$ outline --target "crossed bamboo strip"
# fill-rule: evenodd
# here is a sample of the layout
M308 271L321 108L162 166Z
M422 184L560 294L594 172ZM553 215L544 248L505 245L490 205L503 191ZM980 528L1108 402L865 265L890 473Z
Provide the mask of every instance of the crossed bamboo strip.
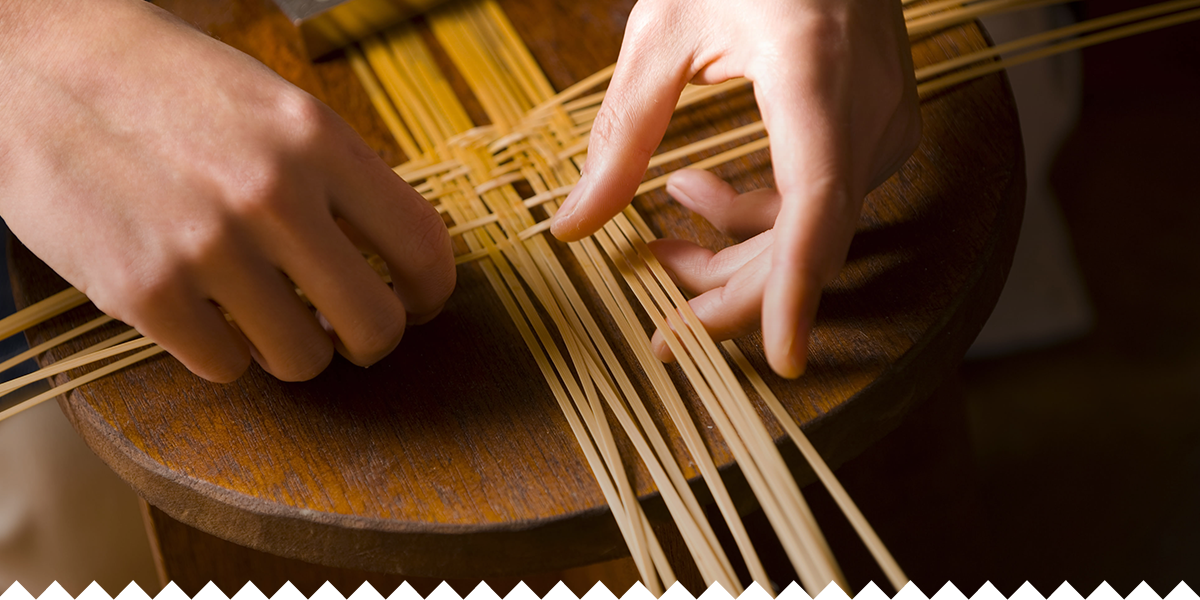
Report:
M469 250L455 261L478 261L544 374L612 510L647 587L660 593L675 577L633 491L606 416L611 412L647 467L704 578L740 592L740 584L656 423L543 236L550 220L536 221L529 209L543 205L551 214L575 184L596 116L612 66L556 95L494 2L479 2L440 11L430 18L430 25L488 112L493 124L479 129L472 124L418 35L401 27L347 50L350 62L390 131L411 161L395 168L452 220L451 234L462 236ZM728 358L707 335L681 294L644 244L654 236L631 208L590 239L568 245L626 340L708 485L753 579L769 591L771 586L681 396L654 355L620 283L626 284L659 330L676 332L666 340L743 470L809 593L815 595L829 580L845 584L812 516L728 362L732 360L800 449L898 590L907 579L769 388L732 343L722 343ZM955 58L916 71L922 98L946 88L1025 61L1200 18L1200 0L1175 0L1058 29ZM29 382L136 351L0 413L0 420L162 352L131 329L125 331L32 374L0 385L0 397ZM984 15L1048 5L1060 0L945 0L905 9L910 36L916 37ZM691 168L710 168L768 147L761 121L655 156L650 167L659 167L733 142L748 141L692 164ZM87 302L82 294L70 288L0 322L0 338L15 334ZM112 322L101 316L0 364L0 371ZM743 79L712 86L687 86L679 102L680 109L749 84ZM642 183L638 195L666 185L666 175ZM536 193L523 200L511 184L527 181Z
M497 167L477 161L481 157L511 161L537 194L556 205L556 194L546 194L578 179L578 163L568 169L560 161L561 147L575 145L571 135L578 131L564 109L538 120L544 129L508 137L503 125L544 98L548 86L535 85L540 74L499 13L484 3L483 13L494 11L491 22L468 9L444 20L433 18L430 25L496 124L491 133L505 142L490 144L488 153L459 161L468 168L456 168L426 184L423 190L439 195L451 216L464 211L452 205L463 193L484 199L508 193L510 204L492 207L490 220L471 215L461 232L508 230L508 245L480 249L472 253L490 257L486 270L497 264L508 271L501 254L522 274L522 280L538 296L566 345L580 382L571 377L557 348L543 340L540 346L525 336L570 422L582 415L592 437L574 431L587 456L602 455L609 464L602 467L592 463L643 578L652 591L670 583L670 574L646 548L647 541L653 547L653 532L645 529L632 498L611 453L603 451L611 439L603 423L592 420L602 416L592 384L630 437L659 488L703 577L739 592L741 588L688 487L631 385L543 238L526 235L533 223L527 204L511 190L508 179L483 186L469 179L472 173L497 173ZM830 581L843 582L827 546L763 424L750 414L749 402L720 353L692 314L689 329L677 323L688 348L676 347L681 364L732 448L808 589L814 594ZM600 236L571 246L595 289L608 289L602 300L617 319L652 381L662 384L667 378L649 350L647 333L633 326L637 315L616 299L623 296L610 272L614 266L660 327L688 312L686 302L660 266L647 268L645 261L656 264L644 243L652 237L643 222L639 228L620 216ZM730 501L720 502L754 578L771 589ZM527 320L541 333L545 327L535 309L518 313L512 301L506 301L515 322L524 325ZM700 464L712 463L697 436L683 434ZM524 296L521 286L495 286L498 294ZM711 478L715 498L728 499L718 476ZM695 430L690 417L674 419L681 431ZM641 430L629 419L626 403L642 418ZM492 151L517 143L527 144L534 150ZM542 352L547 350L558 371L552 373ZM675 401L671 403L673 415L687 415ZM482 133L476 129L472 142L480 147ZM601 243L610 262L597 252L595 242ZM413 101L413 91L401 92L403 101ZM387 60L374 51L366 60ZM506 81L497 77L503 72L517 74ZM508 64L497 64L496 57L506 57ZM403 89L403 81L385 87ZM569 398L563 398L563 387L570 388ZM417 132L429 127L410 125ZM596 354L605 360L602 369Z

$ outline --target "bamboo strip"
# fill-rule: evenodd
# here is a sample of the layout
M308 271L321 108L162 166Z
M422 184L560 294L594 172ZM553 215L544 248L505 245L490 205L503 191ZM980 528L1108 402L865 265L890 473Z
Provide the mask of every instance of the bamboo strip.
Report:
M441 80L431 62L421 63L421 43L411 35L390 34L386 49L392 60L379 51L374 63L396 66L396 77L386 74L370 96L381 112L391 109L396 132L411 128L417 157L396 171L419 182L428 195L445 199L438 211L451 215L463 237L475 240L467 256L491 256L482 265L516 323L525 323L526 341L542 366L548 382L562 382L555 393L565 415L574 415L580 428L572 427L597 478L614 477L601 485L649 586L667 582L672 576L627 481L620 482L620 460L607 427L606 406L630 436L657 484L689 525L681 526L693 555L707 573L729 572L716 553L695 504L680 493L687 488L640 400L626 383L626 377L542 236L550 221L535 224L525 209L563 197L575 182L561 159L576 158L587 146L570 136L587 134L603 92L587 93L611 77L611 68L554 96L496 4L484 3L481 12L466 9L451 22L432 23L436 34L463 42L454 61L496 92L480 99L491 114L507 115L496 127L461 138L470 125L464 115L445 114L438 105L455 106L448 88L436 91L431 105L418 93ZM618 306L623 297L605 276L604 254L626 281L661 330L676 332L666 336L711 413L724 415L722 430L745 472L759 484L764 510L788 540L784 544L811 594L817 581L841 578L825 542L770 439L725 359L645 246L648 230L636 214L625 214L591 241L572 247L586 271L606 305ZM1199 18L1199 10L1106 31L930 81L921 88L922 95L1026 60ZM948 1L907 11L913 36L985 13L1051 4L1059 0L989 0L957 9ZM456 143L490 142L491 163L481 168L435 158L453 137ZM820 460L758 376L744 372L766 402L825 481ZM895 585L903 576L890 557L853 506L839 502ZM1101 24L1093 21L990 50L990 56L1121 22L1115 15ZM654 167L739 138L729 132L655 158ZM705 169L767 147L768 139L761 138L693 165ZM529 286L561 336L565 357L541 320L524 286ZM680 107L721 92L715 85L683 93ZM535 186L535 197L521 201L510 185L523 178ZM923 72L929 78L970 63L964 56ZM613 313L625 336L636 332L636 316ZM451 206L471 197L488 199L466 212ZM639 194L662 186L665 176L642 183ZM416 54L418 71L406 74L400 66ZM1171 10L1159 7L1134 11L1143 18ZM634 348L640 363L646 364L648 346ZM667 404L678 426L688 419L682 418ZM660 384L667 380L660 372L649 377ZM1182 7L1196 5L1190 0L1170 4ZM510 131L504 121L521 126Z
M923 98L949 87L995 72L1030 61L1060 53L1159 29L1200 19L1200 9L1197 9L1111 29L1031 51L1014 57L989 63L959 72L946 75L918 85L918 94Z
M492 260L483 263L485 273L505 306L542 371L588 462L612 511L625 540L634 540L630 545L632 554L644 581L653 589L656 584L653 553L649 551L640 551L641 546L636 541L638 534L633 531L633 519L627 515L627 508L622 502L606 465L575 411L574 403L566 393L553 367L511 294L524 294L524 288L518 285L510 289L501 276L497 265L506 265L496 246L492 244L490 237L479 237L473 232L465 237L470 247L483 250L492 256ZM453 209L451 214L458 218L467 218L458 212L464 209ZM452 207L462 204L452 197ZM487 235L488 229L483 229L478 234ZM538 319L536 312L529 318Z
M1032 46L1063 38L1094 31L1172 12L1200 6L1200 0L1176 0L1156 4L1103 17L1092 19L983 49L916 70L915 76L918 81L924 81L968 65Z
M395 167L394 171L404 179L409 182L418 182L423 180L461 167L456 161L450 160L431 165L418 165L406 166L412 163Z
M646 454L647 453L643 451L642 454ZM532 180L533 180L533 179L532 178ZM661 485L661 484L660 483L660 485Z
M127 358L118 361L88 373L23 402L0 413L0 422L74 389L145 360L164 351L160 346L154 346Z
M0 372L6 371L21 363L34 358L38 355L108 323L114 320L106 315L92 320L69 331L31 348L7 360L0 364Z
M666 336L668 345L676 352L677 362L703 403L718 430L723 434L730 449L759 500L765 512L772 517L772 523L778 521L779 507L773 496L760 494L766 485L756 465L750 458L750 454L716 398L717 391L708 386L713 382L704 376L698 366L674 336ZM667 320L672 309L662 311L651 297L650 288L636 271L635 262L631 256L617 246L615 240L609 234L611 228L606 228L594 236L626 281L656 326L661 330L667 331ZM809 566L807 555L798 546L794 537L779 529L781 540L797 572L810 590L816 586L817 575Z
M346 51L348 62L363 85L371 102L405 155L411 159L420 156L420 152L414 140L403 124L395 108L387 98L387 93L384 91L362 52L357 47L347 46Z
M421 110L421 104L410 102L406 90L401 87L406 83L400 74L399 66L395 61L382 38L378 36L373 36L364 40L361 45L364 54L371 67L378 76L391 100L391 104L396 108L404 122L410 125L423 122L415 117L415 111ZM410 159L422 155L434 145L427 131L418 128L410 129L411 137L418 149L418 154L410 155Z
M553 106L564 104L605 83L611 79L616 67L615 63L570 86L565 90L541 103L530 112L536 115Z
M687 167L694 169L709 169L737 159L743 157L756 151L769 148L769 138L764 137L697 162ZM638 187L635 196L640 195L665 186L670 176L670 172L644 183Z
M686 166L686 168L697 169L709 169L732 161L752 153L769 147L769 139L764 137ZM760 130L762 122L734 130L725 134L697 142L679 151L687 150L689 154L701 151L740 137L745 137L746 131ZM574 188L573 184L537 194L523 201L524 205L530 207L564 197ZM464 232L496 221L498 217L493 213L450 227L450 235L459 235ZM669 178L675 171L672 171L644 183L637 190L635 195L641 195L665 186ZM550 222L544 221L518 233L520 238L525 239L548 230ZM676 153L664 153L665 159L660 159L659 164L678 159ZM483 258L483 254L473 254L472 259Z
M634 272L647 288L669 325L667 340L678 337L688 351L675 357L690 356L714 392L706 401L706 407L715 418L722 410L730 423L723 431L731 442L730 431L744 437L745 446L737 460L805 585L810 594L816 594L831 580L846 587L819 532L813 530L814 523L791 477L760 422L756 423L742 408L750 403L705 332L679 293L660 269L637 233L633 232L623 213L611 222L617 247L624 254L639 257L632 266ZM685 326L681 316L691 322ZM730 443L731 451L739 445Z
M909 581L895 560L822 458L764 380L733 341L727 340L722 345L786 431L849 521L881 568L895 590L899 592Z
M0 398L24 386L62 372L83 366L153 344L153 341L147 338L141 338L106 349L97 351L56 362L33 373L12 379L0 384Z
M621 330L623 336L633 349L643 370L647 374L656 393L667 409L725 519L752 577L765 590L770 591L771 585L718 471L683 403L678 391L670 380L661 362L654 355L647 336L640 328L636 315L608 268L594 240L589 238L570 245L580 264L588 271L589 279L594 282L598 277L603 285L594 286L602 291L601 299ZM639 414L639 419L648 419L648 415ZM644 406L639 410L644 414Z
M505 196L504 192L506 191L504 187L501 187L477 195L481 197L489 197L499 192L500 196ZM649 565L644 564L644 560L643 559L639 567L644 577L648 577L651 571L647 569ZM631 547L635 548L635 557L639 557L643 555L636 550L638 543L638 538L630 539L631 543ZM668 586L672 591L672 596L682 595L682 592L679 592L677 582L672 586ZM540 286L535 282L525 281L536 290L540 292L544 292L544 286ZM492 210L493 212L498 210L502 211L502 214L509 214L511 217L511 210L504 210L504 206L493 206ZM514 253L521 254L521 245L516 245L511 247L509 253ZM574 354L577 349L575 343L568 341L568 349ZM592 393L593 389L589 387L587 390L590 397L590 401L595 402L595 397ZM515 193L510 193L511 198L516 200L516 204L520 206L520 198L516 198ZM576 403L576 408L583 414L583 404L579 403ZM518 284L517 288L512 290L512 292L520 292L523 296L523 289L520 289L520 284ZM655 587L650 586L650 578L647 578L646 582L649 589L652 589L652 594ZM494 102L494 98L481 98L481 102L485 102L490 101ZM523 223L532 223L532 219L527 216L524 219ZM468 68L464 68L460 65L462 71L469 76L469 72ZM600 430L596 430L600 435L601 439L605 437L605 433ZM551 311L551 316L557 320L558 318L557 314ZM492 262L486 264L497 264L497 259L493 258ZM599 425L595 419L589 421L595 425ZM438 31L438 25L434 22L434 30ZM631 492L626 492L622 495L628 497ZM626 539L628 539L628 528L624 528L626 531ZM632 498L632 502L636 503L636 498ZM512 228L511 224L509 224L508 228ZM559 328L562 329L562 325L559 324ZM504 221L509 221L506 217ZM661 560L661 557L655 557L657 558ZM646 532L651 534L654 532Z
M986 0L949 12L940 13L906 22L909 38L916 38L939 30L969 22L979 17L1010 12L1016 10L1025 10L1065 3L1073 0Z
M34 304L5 318L0 321L0 339L5 339L44 322L52 318L84 304L89 300L82 292L74 288L68 288Z
M958 8L969 2L969 0L939 0L941 1L929 2L913 8L907 8L903 10L903 15L906 22L935 13Z
M643 429L655 449L651 450L620 402L610 399L610 408L624 428L644 461L686 540L706 581L717 580L728 590L740 592L740 587L722 550L672 456L641 403L638 395L600 331L577 292L556 260L544 260L545 266L559 284L556 292L569 297L567 301L559 303L575 307L574 318L582 322L584 331L577 331L575 335L590 337L603 356L591 358L591 363L598 366L601 362L609 366L628 402L638 414ZM535 242L541 242L543 255L554 258L543 238L535 238Z
M133 338L140 334L132 329L123 333L116 335L66 357L68 359L84 357L106 349ZM0 413L0 421L20 413L56 395L52 394L40 400L36 397L25 400L12 407ZM64 392L75 387L64 389ZM86 366L86 364L78 366ZM34 381L30 381L26 385Z
M551 362L556 370L563 375L563 381L569 393L566 398L568 404L562 407L565 414L573 415L581 403L570 398L579 398L584 395L578 384L568 376L570 372L552 337L536 315L537 310L525 294L521 281L507 268L508 262L497 258L490 263L501 267L501 272L506 274L510 290L517 298L525 315L532 323L542 345L549 354ZM634 526L634 519L626 515L623 529L626 533L626 540L637 562L641 556L639 569L642 573L643 581L652 592L661 594L663 587L669 586L666 581L660 582L655 572L653 559L647 560L648 554L644 541L646 532L640 527ZM614 511L614 516L619 516L615 506L624 506L624 512L640 510L640 504L635 503L631 505L621 499L628 495L617 492L617 500L610 499L609 503ZM610 468L607 471L620 488L623 471ZM607 472L593 465L593 472L600 473ZM597 425L595 419L590 419L593 426ZM535 285L536 281L526 281Z
M612 376L619 377L622 390L631 402L637 397L629 380L624 374L594 321L582 322L583 317L590 317L577 292L559 265L558 273L542 272L545 280L559 283L553 288L559 307L575 309L566 313L571 322L572 332L569 339L582 341L591 338L593 345L577 344L589 353L582 361L595 380L605 383L599 387L609 407L630 438L660 491L685 541L706 581L717 580L730 589L740 589L711 529L701 532L701 523L707 524L681 474L677 478L667 473L663 463L674 466L677 474L678 466L659 436L660 447L657 452L650 449L645 437L631 419L624 404L615 392ZM542 257L537 266L551 270L557 261L546 247L539 249ZM592 397L594 414L603 419L603 409L597 404L598 399ZM629 487L627 503L637 503L636 497ZM600 367L601 362L607 364L612 373ZM595 355L597 347L604 353L603 357ZM691 499L690 504L682 497L681 493ZM645 431L658 433L656 429L650 428ZM534 238L534 242L545 242L540 238ZM567 298L567 294L574 294L574 298ZM722 553L719 559L715 553Z

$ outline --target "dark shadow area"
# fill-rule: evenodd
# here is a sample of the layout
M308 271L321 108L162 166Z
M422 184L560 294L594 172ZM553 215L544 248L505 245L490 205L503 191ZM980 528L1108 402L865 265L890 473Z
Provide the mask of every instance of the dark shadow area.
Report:
M986 571L1002 593L1010 594L1026 580L1047 594L1066 580L1085 596L1104 580L1123 596L1144 580L1162 596L1183 580L1195 589L1200 583L1200 316L1200 185L1195 177L1200 153L1200 46L1195 40L1200 28L1192 24L1088 49L1084 55L1084 99L1080 124L1056 162L1053 180L1096 313L1096 326L1091 335L1068 345L1019 356L969 364L964 367L975 466L984 500L984 531L995 541L994 566ZM1083 8L1091 18L1135 7L1129 0L1089 0Z

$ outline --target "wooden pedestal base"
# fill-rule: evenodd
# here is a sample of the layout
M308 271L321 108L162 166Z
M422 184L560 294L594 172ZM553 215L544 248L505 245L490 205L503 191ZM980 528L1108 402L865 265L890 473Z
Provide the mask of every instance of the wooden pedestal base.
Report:
M951 580L963 591L974 590L986 580L987 566L992 563L972 461L968 426L961 387L956 379L946 384L909 416L903 425L837 471L841 480L910 576L929 595ZM442 581L329 567L271 555L217 538L178 521L150 505L142 503L162 582L173 581L186 593L193 596L211 580L229 597L251 581L268 597L288 581L308 597L327 581L347 597L367 581L386 598L404 581L427 597ZM579 597L601 581L619 597L637 580L637 572L628 558L585 567L556 572L532 572L524 577L488 578L485 583L502 598L521 581L542 597L561 580ZM855 594L872 579L889 593L882 574L819 483L803 489L847 576ZM746 515L746 522L774 582L784 584L796 577L760 511ZM680 540L665 528L658 529L682 583L697 597L704 590ZM462 597L475 589L484 579L457 579L446 582Z

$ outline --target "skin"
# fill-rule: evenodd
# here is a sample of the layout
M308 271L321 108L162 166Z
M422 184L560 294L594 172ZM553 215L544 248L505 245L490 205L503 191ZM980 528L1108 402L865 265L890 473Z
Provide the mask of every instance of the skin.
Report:
M892 0L640 0L631 15L614 76L593 127L583 179L557 213L551 231L560 239L573 242L594 232L629 203L661 138L685 83L712 84L742 75L753 81L757 100L768 132L777 188L740 194L712 174L682 170L668 182L668 193L722 230L744 241L716 254L680 239L655 242L653 251L682 288L696 296L689 303L711 334L720 340L736 337L762 327L765 351L772 369L789 379L803 374L808 342L822 287L835 277L844 262L865 195L899 168L920 142L920 117L910 52L899 1ZM659 331L654 346L661 359L672 359Z
M330 110L250 58L193 30L145 2L130 0L6 0L0 11L0 213L21 241L107 313L154 339L200 376L216 381L235 380L253 359L282 380L304 380L322 371L336 349L357 365L371 365L397 346L406 326L435 316L454 287L455 273L448 235L437 213L397 176ZM584 179L555 218L553 234L570 241L588 235L628 204L685 83L714 83L742 75L752 80L769 133L778 188L740 194L710 174L681 171L667 185L672 196L744 242L715 254L681 240L660 240L653 249L683 288L696 295L691 304L714 337L733 338L765 324L764 341L771 366L784 377L801 375L820 290L840 270L865 195L901 165L919 141L920 123L908 47L899 4L893 0L641 0L631 15L616 72L593 130ZM354 242L372 247L386 259L396 284L394 293L365 265ZM293 281L320 311L315 317L292 293ZM671 358L659 332L655 346L662 359Z
M449 236L438 213L398 176L332 111L252 59L188 27L148 3L128 0L6 0L0 7L0 201L0 213L18 238L58 273L89 296L99 308L156 341L198 375L220 383L238 378L253 358L281 380L305 380L325 369L335 350L364 367L386 356L399 342L407 325L435 316L454 288L455 272ZM346 232L369 244L384 257L396 283L394 292L371 270ZM292 282L306 293L320 313L315 316L295 295Z

